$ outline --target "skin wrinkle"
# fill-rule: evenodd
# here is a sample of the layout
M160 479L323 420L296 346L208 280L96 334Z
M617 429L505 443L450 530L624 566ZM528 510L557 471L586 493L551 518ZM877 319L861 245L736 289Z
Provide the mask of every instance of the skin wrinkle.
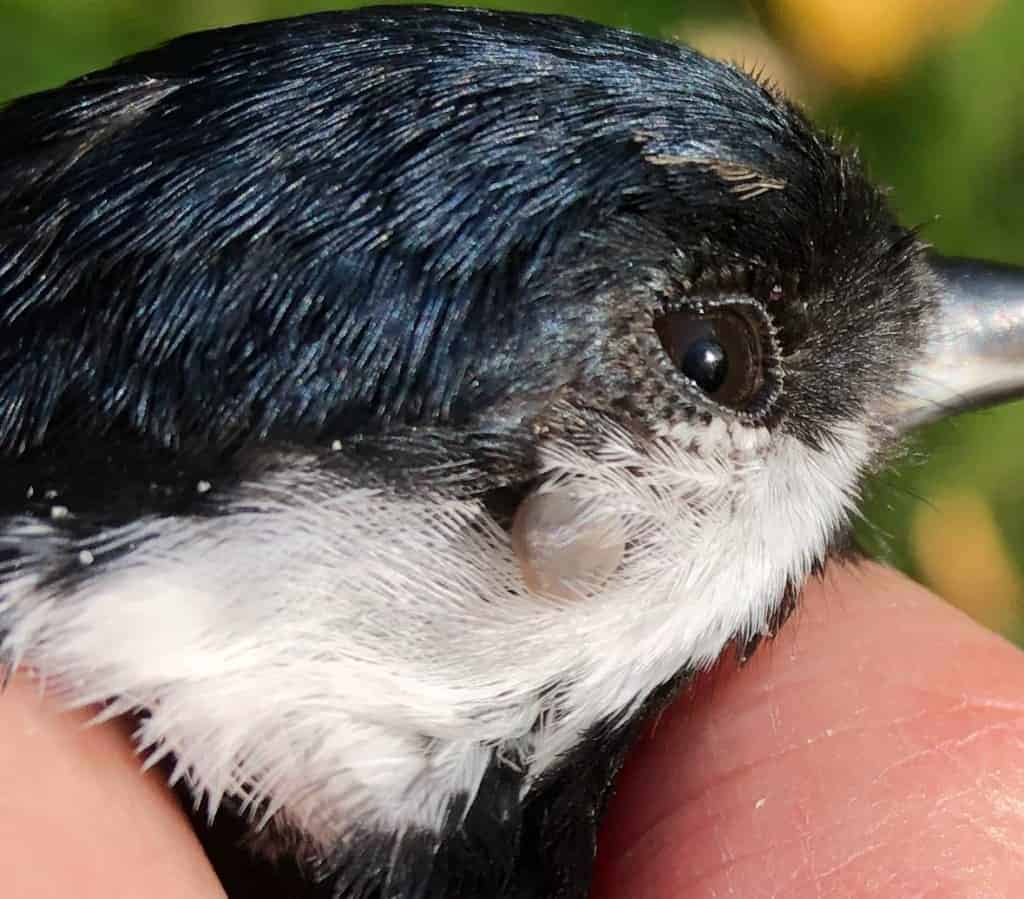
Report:
M1003 801L1013 793L1012 787L1000 780L1000 784L1004 789L1000 792L992 791L985 788L984 781L993 775L988 772L981 772L976 777L972 789L959 792L960 797L969 797L973 792L986 797L991 808L1000 809L1016 817L1018 825L1024 824L1024 801L1017 803ZM1005 829L995 827L971 815L968 808L960 813L959 817L972 827L999 843L1006 849L1019 858L1024 858L1024 844L1007 840ZM987 734L1006 729L1006 724L997 724L972 733L954 743L954 748L966 746L982 738ZM967 768L959 757L949 751L947 747L941 745L935 748L948 762L970 774L971 770ZM936 802L937 806L950 804L955 796ZM1019 747L1022 740L1012 740ZM940 810L936 808L934 814Z
M989 826L965 814L962 818L968 826L985 836L1000 844L1018 858L1024 857L1024 852L1020 846L1011 843L1007 840L1005 830Z
M959 748L996 731L1002 730L1011 725L1024 723L1024 715L1018 715L1005 722L995 722L963 737L952 739L946 742L925 747L887 766L882 770L870 781L869 786L873 786L885 780L890 773L927 756L937 753L942 755L954 764L958 764L956 756L946 750L950 748ZM925 717L926 713L922 712L918 719Z
M807 864L813 869L813 839L840 829L840 822L822 827L802 830L793 838L781 838L762 849L746 853L735 854L729 851L722 840L720 828L716 825L713 830L717 842L722 842L719 863L704 873L706 877L718 871L727 870L738 862L766 856L770 858L776 850L798 845L805 849ZM671 816L657 822L639 836L635 842L639 844L654 838L662 831L670 831L676 822ZM726 805L716 801L715 807L708 812L721 822L731 820L742 804ZM715 785L709 784L707 790L685 796L680 800L681 804L702 801L701 793L712 793ZM876 830L896 815L895 811L879 820L868 826ZM685 836L675 832L665 844L686 842ZM800 823L807 824L808 819L801 819ZM742 805L749 810L749 802ZM817 877L821 877L830 872L825 872ZM747 770L757 766L749 765ZM844 865L836 865L837 870Z
M1020 832L1020 826L1016 831L1005 827L995 827L985 824L981 821L975 820L975 825L987 835L1001 843L1005 848L1011 851L1019 858L1024 857L1024 844L1019 840L1013 840L1013 835ZM991 804L998 809L1002 809L1015 816L1019 825L1024 822L1024 815L1020 808L1007 808L1008 803L1003 802L1004 798L1000 793L989 792L988 794Z
M886 843L882 842L859 848L847 859L822 872L814 872L814 841L824 835L839 831L843 827L840 821L825 826L802 831L792 838L783 838L755 851L733 855L724 852L720 863L702 873L704 877L709 877L720 871L730 868L737 862L752 860L764 857L770 860L778 850L798 845L804 852L805 866L812 874L814 882L820 882L840 872L861 857L868 855L872 851L885 847ZM869 825L869 832L882 829L885 824L897 817L898 813L894 811ZM727 820L730 816L722 814L722 818Z
M881 841L857 849L847 858L825 871L815 872L813 842L809 837L818 837L822 834L842 830L838 824L801 834L794 839L783 839L776 843L753 852L735 855L723 850L720 861L694 876L677 873L673 878L674 888L688 895L698 895L697 888L723 873L731 882L738 862L764 859L768 865L776 858L778 850L794 846L800 846L805 863L791 872L787 890L801 883L797 875L806 873L804 882L814 887L816 896L823 897L851 895L840 882L835 888L826 887L826 880L839 877L850 866L861 860L894 848L891 841ZM878 822L872 830L881 829L884 824L899 815L895 811ZM727 895L743 895L731 887ZM929 895L929 893L901 893L901 895ZM674 835L671 844L679 843L678 835ZM991 837L989 830L978 827L982 832ZM787 894L773 891L770 896ZM720 833L716 828L716 839L720 839ZM686 871L685 864L677 872ZM894 872L891 879L896 879L898 875ZM715 889L711 895L719 895Z
M821 741L827 739L835 739L846 735L870 732L860 724L847 727L827 728L818 735L781 747L767 755L730 769L727 773L702 779L700 789L692 793L680 793L680 801L691 802L701 801L707 794L716 793L722 786L767 763L778 761L789 755L803 751ZM894 727L921 720L933 713L923 711L893 721L886 725L879 725L879 728ZM723 817L734 810L750 804L745 800L737 801L734 805L721 803L720 798L716 798L716 809L720 809ZM878 774L873 783L880 781L888 771L896 768L920 754L924 754L929 750L923 750L904 760L894 763ZM777 735L777 709L773 707L768 715L773 724L773 733ZM640 840L648 834L640 834ZM809 680L801 683L807 684Z
M804 854L803 856L805 863L800 870L806 871L815 886L816 891L819 897L823 896L821 880L814 875L815 866L814 861L814 854L812 846L804 840L803 842Z

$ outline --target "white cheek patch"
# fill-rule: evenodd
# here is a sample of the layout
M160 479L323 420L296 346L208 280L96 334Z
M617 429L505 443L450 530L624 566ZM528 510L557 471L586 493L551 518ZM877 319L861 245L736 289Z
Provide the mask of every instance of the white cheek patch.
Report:
M788 582L800 583L846 520L873 447L868 433L853 424L834 431L835 443L820 453L789 437L722 426L681 428L642 448L610 431L596 455L561 442L543 448L544 489L522 511L510 536L474 501L396 497L330 479L309 459L297 455L289 470L243 488L224 516L212 519L156 518L108 534L107 543L137 548L105 563L103 544L91 544L88 574L63 586L42 579L51 561L80 553L52 523L10 523L0 542L34 549L29 565L0 573L0 655L35 667L74 704L117 698L115 709L147 709L138 742L156 757L173 751L183 776L215 807L226 794L248 803L258 821L276 814L326 849L356 827L441 829L453 798L472 798L494 752L523 758L528 783L556 763L591 726L635 712L648 694L682 669L710 665L730 640L764 630ZM544 534L563 542L550 554Z

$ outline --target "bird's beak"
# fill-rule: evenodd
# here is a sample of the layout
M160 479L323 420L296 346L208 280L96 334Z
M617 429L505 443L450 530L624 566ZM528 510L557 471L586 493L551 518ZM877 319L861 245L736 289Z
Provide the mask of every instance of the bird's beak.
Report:
M910 372L910 380L898 400L894 422L898 431L903 432L946 416L991 405L1024 396L1024 269L1000 264L934 255L929 259L941 285L939 316L920 361Z

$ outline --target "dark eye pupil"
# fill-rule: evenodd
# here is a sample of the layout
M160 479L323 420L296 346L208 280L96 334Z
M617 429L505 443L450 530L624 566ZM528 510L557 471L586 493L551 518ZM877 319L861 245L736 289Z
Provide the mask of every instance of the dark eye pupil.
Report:
M681 372L693 381L703 390L709 394L715 393L724 383L728 375L729 361L724 349L718 341L711 337L699 337L691 343L685 351L680 367Z
M678 372L715 403L739 410L748 410L756 400L765 382L766 370L763 335L764 322L759 323L757 308L741 305L722 304L711 308L694 307L670 311L654 318L654 329L666 353Z

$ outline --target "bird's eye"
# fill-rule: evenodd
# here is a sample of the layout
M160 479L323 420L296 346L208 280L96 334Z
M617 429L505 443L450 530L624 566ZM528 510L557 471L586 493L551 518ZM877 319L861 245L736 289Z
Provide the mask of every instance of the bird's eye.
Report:
M758 396L765 381L765 358L762 335L763 328L743 306L721 306L707 309L685 309L667 312L656 319L654 325L662 345L677 370L716 403L744 412Z

